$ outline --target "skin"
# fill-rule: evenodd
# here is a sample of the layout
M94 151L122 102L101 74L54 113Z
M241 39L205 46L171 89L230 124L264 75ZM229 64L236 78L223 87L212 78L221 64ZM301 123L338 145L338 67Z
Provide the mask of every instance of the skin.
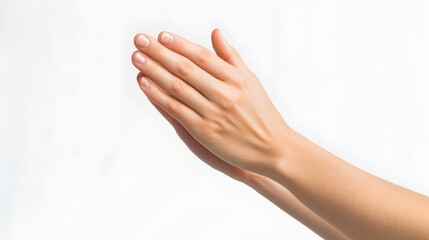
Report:
M289 127L268 97L259 80L250 70L234 48L223 39L219 30L215 29L212 34L212 43L216 54L203 47L172 33L161 32L157 40L146 34L136 34L134 41L138 50L132 54L132 62L140 72L138 76L139 86L150 101L171 124L184 142L198 157L214 168L248 185L321 236L328 239L429 239L429 198L381 179L353 166L318 146Z

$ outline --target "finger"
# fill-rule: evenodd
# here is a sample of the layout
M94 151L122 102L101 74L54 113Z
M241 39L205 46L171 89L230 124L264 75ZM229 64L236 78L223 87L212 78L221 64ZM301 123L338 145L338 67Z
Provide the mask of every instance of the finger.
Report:
M196 112L201 115L205 117L211 116L214 107L213 104L194 88L184 81L171 73L152 59L146 55L138 51L135 51L132 57L134 65L146 76L147 76L170 95L174 97L191 108Z
M223 36L223 35L220 30L216 28L216 29L213 30L211 37L213 49L214 49L217 55L225 61L234 66L242 70L248 70L250 69L248 67L244 61L235 49L227 42Z
M200 115L193 110L165 92L158 86L149 78L145 76L141 76L138 82L141 89L150 100L161 108L179 122L187 129L193 131L197 130L204 122Z
M155 105L154 101L148 98L150 103L154 106L161 115L176 129L180 127L183 127L177 120L164 110L156 104ZM140 77L137 78L140 79Z
M136 47L142 52L146 54L163 66L172 73L192 86L200 92L207 98L215 101L220 91L222 82L217 79L193 63L192 61L185 57L166 48L155 39L146 34L137 34L134 39Z
M160 107L153 102L154 101L149 98L148 99L149 101L160 113L169 123L175 127L179 125L181 126L181 124L169 114ZM144 75L142 72L139 72L137 75L137 81L139 85L140 83L140 79L145 76Z
M223 60L206 48L202 46L185 39L180 36L176 34L164 31L159 34L158 39L159 42L169 49L189 59L197 65L215 77L223 81L233 81L235 76L236 69L228 63Z

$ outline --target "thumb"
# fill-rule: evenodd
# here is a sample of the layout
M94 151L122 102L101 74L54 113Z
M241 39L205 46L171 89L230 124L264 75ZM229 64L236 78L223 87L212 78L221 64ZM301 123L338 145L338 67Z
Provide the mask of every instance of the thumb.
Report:
M216 29L214 29L211 35L211 39L213 48L218 56L225 61L234 66L242 70L246 70L249 71L248 67L247 66L244 61L239 54L235 49L235 48L228 44L224 38L221 32L217 27Z

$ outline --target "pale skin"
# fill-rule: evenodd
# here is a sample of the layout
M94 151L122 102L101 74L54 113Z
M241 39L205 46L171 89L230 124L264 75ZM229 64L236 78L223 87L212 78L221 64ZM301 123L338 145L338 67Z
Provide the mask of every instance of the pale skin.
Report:
M156 40L147 34L137 34L133 40L138 50L132 54L132 62L140 72L137 78L140 88L152 104L171 124L189 149L207 164L231 177L248 185L319 235L326 239L429 239L429 198L374 176L350 164L320 147L295 131L286 123L271 101L258 79L247 66L236 50L224 40L219 30L215 29L212 34L212 43L215 53L176 34L169 32L161 32Z

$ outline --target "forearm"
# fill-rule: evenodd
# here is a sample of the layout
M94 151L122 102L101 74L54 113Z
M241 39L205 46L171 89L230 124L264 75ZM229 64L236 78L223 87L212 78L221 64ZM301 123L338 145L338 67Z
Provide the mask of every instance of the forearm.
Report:
M322 218L353 239L429 239L429 198L417 193L393 184L374 176L351 165L316 145L297 133L288 144L285 158L275 167L271 177L284 186L300 201Z
M285 212L303 224L324 239L339 240L348 239L345 235L321 218L304 205L289 192L286 188L274 181L266 177L259 175L253 175L242 182L246 184L276 205Z

